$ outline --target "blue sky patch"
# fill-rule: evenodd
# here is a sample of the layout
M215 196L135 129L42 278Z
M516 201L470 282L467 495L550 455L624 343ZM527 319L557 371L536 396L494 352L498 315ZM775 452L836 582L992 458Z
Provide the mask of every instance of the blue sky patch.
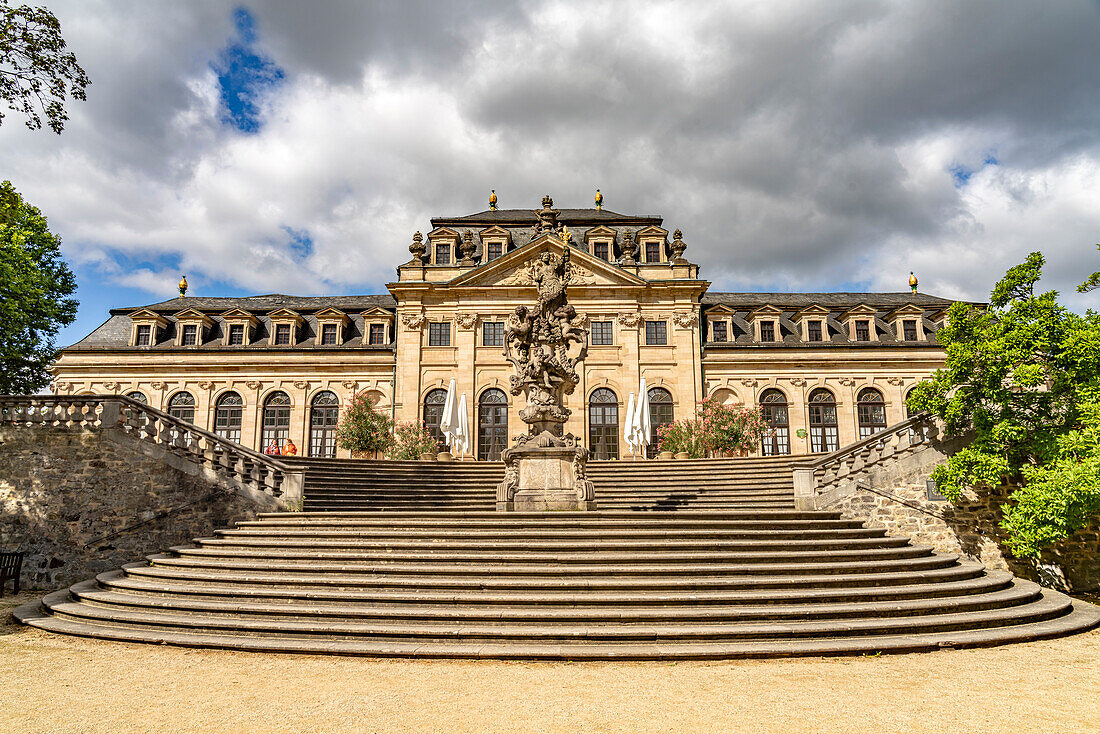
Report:
M234 12L236 36L211 65L217 75L222 113L222 123L243 133L250 134L258 132L262 126L260 105L265 95L280 84L284 78L284 71L272 60L255 47L257 36L255 18L247 8L239 7Z

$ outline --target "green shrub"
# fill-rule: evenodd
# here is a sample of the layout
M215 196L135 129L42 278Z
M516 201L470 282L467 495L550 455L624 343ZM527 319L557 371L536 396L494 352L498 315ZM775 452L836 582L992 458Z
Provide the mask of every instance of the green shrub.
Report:
M349 401L337 425L336 436L337 446L355 452L385 452L393 443L393 424L390 417L377 409L364 391L354 395Z

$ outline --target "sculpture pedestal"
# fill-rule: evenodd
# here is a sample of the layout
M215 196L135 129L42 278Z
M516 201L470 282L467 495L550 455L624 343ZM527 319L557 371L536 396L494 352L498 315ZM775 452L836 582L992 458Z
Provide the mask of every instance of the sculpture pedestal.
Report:
M541 447L534 446L512 449L505 458L506 476L497 491L497 511L535 512L550 511L576 511L596 509L592 483L585 478L584 471L588 452L582 447L558 446Z

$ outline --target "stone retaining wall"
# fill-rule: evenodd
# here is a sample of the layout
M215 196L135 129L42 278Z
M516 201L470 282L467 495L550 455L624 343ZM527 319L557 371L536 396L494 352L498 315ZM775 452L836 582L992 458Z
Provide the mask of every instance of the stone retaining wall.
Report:
M229 483L213 480L202 469L163 450L117 431L70 427L4 425L0 429L0 549L25 552L21 583L28 588L54 589L80 581L176 545L188 544L194 537L210 535L213 530L255 517L257 511L276 510L274 499L244 495Z

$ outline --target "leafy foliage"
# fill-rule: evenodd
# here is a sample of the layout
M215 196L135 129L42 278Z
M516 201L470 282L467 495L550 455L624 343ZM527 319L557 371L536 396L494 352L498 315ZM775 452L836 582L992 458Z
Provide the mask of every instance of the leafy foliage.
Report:
M937 334L946 351L946 367L916 388L908 403L912 410L929 410L944 419L949 435L973 434L971 443L933 471L933 477L948 498L956 501L965 489L984 491L1007 480L1020 485L1004 509L1002 525L1010 534L1006 542L1013 554L1036 557L1042 548L1089 524L1100 512L1100 313L1074 314L1057 303L1057 292L1033 293L1044 263L1040 253L1032 253L1023 264L1011 268L993 290L988 311L960 302L951 307L948 325Z
M1083 293L1089 292L1099 287L1100 287L1100 271L1091 274L1091 276L1085 280L1082 284L1078 286L1077 291ZM1099 251L1100 249L1100 244L1096 244Z
M396 425L394 437L395 439L390 452L390 458L396 460L418 460L421 454L433 454L437 453L439 446L436 439L425 426L417 422L401 422Z
M767 427L760 408L743 408L727 406L712 398L708 398L700 403L695 418L680 420L658 427L657 431L660 451L686 452L694 459L721 452L742 450L751 451L757 448Z
M76 290L75 278L61 256L59 238L48 230L47 221L38 209L26 203L9 181L4 181L0 186L0 393L32 393L49 384L49 376L46 369L56 356L54 339L59 328L74 322L78 302L70 297Z
M358 452L386 451L393 444L392 420L376 408L366 392L359 392L350 399L337 425L336 436L337 444L342 448Z
M0 97L10 110L22 112L27 118L25 124L31 129L42 129L42 114L52 130L59 135L69 117L63 105L68 95L77 100L86 100L85 88L91 83L72 52L67 52L59 20L47 8L24 5L11 7L8 0L0 0ZM0 112L0 125L5 115Z

